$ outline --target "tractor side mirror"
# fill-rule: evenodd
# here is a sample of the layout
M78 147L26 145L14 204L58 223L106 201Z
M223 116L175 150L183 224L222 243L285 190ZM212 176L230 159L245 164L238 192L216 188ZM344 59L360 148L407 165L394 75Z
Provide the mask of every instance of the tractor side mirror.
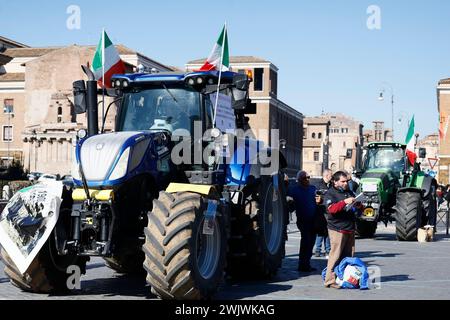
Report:
M363 171L359 169L355 170L352 172L353 175L359 178L362 176Z
M238 110L245 110L247 106L249 83L247 75L243 74L237 74L233 76L233 81L231 90L232 92L232 103L233 109Z
M247 91L249 88L249 80L247 75L239 73L240 74L235 74L233 77L233 87L239 90L243 91Z
M419 148L419 158L426 158L426 148Z
M73 81L73 85L74 105L76 114L80 114L85 113L87 109L86 102L86 92L85 81L83 80L78 80L74 82Z

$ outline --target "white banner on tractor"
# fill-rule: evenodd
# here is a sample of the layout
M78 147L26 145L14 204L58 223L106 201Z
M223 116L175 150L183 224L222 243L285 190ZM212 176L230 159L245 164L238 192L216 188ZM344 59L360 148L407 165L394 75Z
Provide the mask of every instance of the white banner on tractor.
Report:
M62 200L62 191L63 185L61 181L46 181L21 190L13 196L1 214L0 219L0 243L3 248L8 254L18 269L22 274L26 271L49 237L58 219L60 207Z

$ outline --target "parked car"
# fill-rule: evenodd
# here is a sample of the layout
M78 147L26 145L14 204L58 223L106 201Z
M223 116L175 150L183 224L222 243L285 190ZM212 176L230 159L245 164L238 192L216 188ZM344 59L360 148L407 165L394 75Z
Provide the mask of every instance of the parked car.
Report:
M49 174L44 174L40 176L38 180L39 181L58 180L58 176L57 175Z
M35 181L39 179L42 175L42 173L38 172L30 172L27 176L28 180L33 181Z

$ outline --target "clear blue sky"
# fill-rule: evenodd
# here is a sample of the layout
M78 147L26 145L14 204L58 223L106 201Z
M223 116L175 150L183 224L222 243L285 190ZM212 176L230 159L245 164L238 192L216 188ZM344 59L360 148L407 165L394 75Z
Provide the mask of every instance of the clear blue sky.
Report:
M0 34L32 46L41 46L77 44L97 44L103 26L114 43L121 43L165 64L183 67L187 61L207 56L218 36L224 21L228 22L230 55L254 55L270 60L279 68L279 98L308 116L320 114L323 108L326 112L344 112L362 121L368 128L373 120L384 120L390 127L391 111L389 100L378 102L377 97L383 81L390 82L395 92L396 138L404 140L408 119L401 124L396 121L401 116L408 118L415 114L416 131L422 136L438 131L436 86L439 79L450 77L450 1L398 0L327 0L303 1L231 0L218 2L169 0L165 1L87 1L81 0L63 1L11 1L1 0L0 5ZM67 7L74 4L81 8L81 30L66 29ZM381 30L369 30L365 24L369 16L366 11L371 4L381 8Z

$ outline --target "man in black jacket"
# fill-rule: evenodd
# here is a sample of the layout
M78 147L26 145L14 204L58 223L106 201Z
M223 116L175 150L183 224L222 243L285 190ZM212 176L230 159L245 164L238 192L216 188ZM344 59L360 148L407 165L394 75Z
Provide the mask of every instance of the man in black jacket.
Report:
M324 202L328 213L328 233L330 238L331 248L328 261L325 282L325 287L338 287L335 281L336 276L333 270L345 257L353 257L355 250L355 238L354 234L355 228L355 219L354 207L347 209L349 205L352 205L355 201L354 194L348 188L348 177L346 173L342 171L338 171L333 176L332 180L333 186L327 192L324 198Z
M327 227L326 213L326 208L323 202L323 198L326 193L330 187L331 183L332 173L330 169L325 169L322 174L322 179L317 182L311 182L317 189L316 195L319 204L317 208L318 210L316 217L317 220L316 225L316 232L317 234L315 244L315 257L321 257L322 242L324 245L324 249L327 260L331 249L330 240L328 236Z

